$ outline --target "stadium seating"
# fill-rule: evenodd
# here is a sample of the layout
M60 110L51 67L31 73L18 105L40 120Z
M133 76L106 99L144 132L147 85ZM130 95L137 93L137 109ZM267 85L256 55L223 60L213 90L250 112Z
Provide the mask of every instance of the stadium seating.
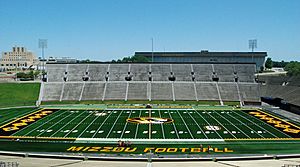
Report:
M228 83L218 83L219 93L220 91L221 99L224 101L240 101L238 93L237 86L236 84Z
M174 82L174 90L175 100L197 100L196 98L196 94L195 87L193 82Z
M128 87L127 100L145 100L149 99L149 98L148 91L149 93L148 83L142 82L130 82Z
M219 81L222 82L234 82L234 68L233 64L215 64L214 66L213 64L214 70L219 77Z
M132 80L135 81L149 81L149 77L150 65L148 64L131 64L130 67L130 73L132 77Z
M48 82L62 82L63 80L63 78L67 69L66 70L67 66L66 64L47 64L46 69L47 74L47 78Z
M129 69L129 65L127 64L111 64L109 67L109 81L125 81L125 77L128 76Z
M70 81L82 81L82 77L84 76L87 71L88 65L86 64L69 64L67 67L67 80Z
M254 78L255 66L246 64L146 64L46 64L48 82L44 82L42 101L93 100L195 100L204 101L208 100L219 101L260 101L260 89L257 83L254 83ZM268 90L261 86L262 91L266 94L271 91L277 92L271 88ZM213 76L219 77L219 83L212 80ZM234 78L237 74L239 78L239 82L235 82ZM83 82L83 76L87 77L90 79ZM280 93L282 89L274 88ZM63 80L64 77L68 77L66 81Z
M170 82L161 82L163 83L157 82L159 83L152 83L151 86L151 100L173 100L173 98L172 83Z
M81 100L102 100L103 98L103 94L105 86L105 82L86 82L84 86Z
M62 100L76 100L76 101L80 99L81 94L83 86L83 82L79 83L70 83L66 82L65 84L64 82L64 88L62 94Z
M261 98L260 93L259 86L258 84L248 83L239 83L238 86L241 100L244 101L260 101L260 96Z
M196 82L197 81L212 81L213 66L210 64L192 64L192 66Z
M44 83L44 90L40 90L43 91L43 95L42 100L45 101L59 101L61 96L61 93L63 88L63 84L62 82L58 83L51 83L48 82Z
M126 96L127 83L125 82L107 82L106 87L106 89L104 91L105 95L104 93L104 100L125 100Z
M192 73L191 75L192 70L192 66L189 64L172 64L172 70L174 77L175 75L176 81L192 81Z
M171 65L169 64L153 64L149 67L152 69L150 69L151 71L152 81L167 81L169 80L168 77L171 76Z
M258 81L262 83L260 86L261 94L261 96L266 97L279 98L283 99L288 102L296 105L300 105L300 100L299 96L300 92L300 77L291 77L283 75L280 75L276 76L260 76L258 77Z
M195 84L196 86L197 96L198 100L202 101L202 100L206 101L207 100L218 100L218 101L220 100L219 95L217 88L217 87L216 83L197 83Z
M88 75L90 79L90 81L105 81L105 77L107 73L108 68L108 64L89 64L88 69Z

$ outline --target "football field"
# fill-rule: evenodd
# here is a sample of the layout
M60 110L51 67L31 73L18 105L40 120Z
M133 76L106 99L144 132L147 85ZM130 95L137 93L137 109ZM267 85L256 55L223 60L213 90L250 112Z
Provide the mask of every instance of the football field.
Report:
M109 109L53 109L41 109L21 118L1 126L0 136L31 137L65 138L83 139L87 140L100 139L106 139L143 140L148 141L148 139L166 141L187 141L234 140L257 139L280 139L299 138L300 128L296 125L260 110L240 110L236 109L228 110L216 110L210 109L206 110L188 109L116 109Z

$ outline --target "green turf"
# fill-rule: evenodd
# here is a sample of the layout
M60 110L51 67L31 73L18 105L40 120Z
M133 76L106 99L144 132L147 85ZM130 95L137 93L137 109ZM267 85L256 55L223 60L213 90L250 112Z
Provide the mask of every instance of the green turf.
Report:
M28 136L51 137L96 138L111 138L134 139L229 139L234 138L238 139L249 138L289 138L290 136L271 125L266 123L255 117L250 115L243 111L239 110L193 110L189 109L183 110L154 110L150 111L146 110L133 110L129 109L119 110L110 109L104 110L60 110L36 122L13 134L15 136ZM156 124L141 124L129 123L125 120L129 118L137 118L140 117L147 117L170 118L174 120L174 123ZM212 126L217 126L220 130L210 130L206 128Z
M40 87L40 83L0 83L0 107L19 106L26 106L35 105L35 104L38 99Z

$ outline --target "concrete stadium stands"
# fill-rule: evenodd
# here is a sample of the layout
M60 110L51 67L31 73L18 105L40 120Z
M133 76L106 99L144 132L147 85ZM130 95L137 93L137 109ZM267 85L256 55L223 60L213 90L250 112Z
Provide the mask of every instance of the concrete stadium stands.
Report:
M192 81L192 73L191 75L192 70L192 66L189 64L172 64L172 70L173 74L176 78L176 81Z
M59 82L63 81L63 78L67 69L67 65L65 64L50 64L46 66L47 78L48 82Z
M150 65L148 64L131 64L130 67L130 73L132 76L132 80L135 81L149 81L149 77Z
M83 82L81 83L70 83L66 82L65 84L64 82L64 88L62 92L62 96L61 100L74 100L78 101L80 98L81 92L83 88Z
M125 81L125 77L128 76L129 68L129 64L111 64L109 67L109 81Z
M145 100L149 99L149 94L148 96L149 88L148 83L142 82L133 82L135 83L130 82L128 86L127 100Z
M152 79L152 81L167 81L169 80L168 77L171 76L171 65L169 64L151 64L150 68Z
M221 97L222 100L225 101L240 101L238 93L238 91L236 83L217 83Z
M69 64L68 67L67 71L67 75L68 81L82 81L82 77L86 74L88 66L87 64Z
M214 83L197 83L195 84L197 95L198 100L206 100L204 101L209 100L215 100L219 101L220 99L217 87L217 84L213 82Z
M103 94L105 86L105 82L89 82L85 83L82 94L82 96L81 100L102 100L103 98Z
M174 85L174 90L175 100L195 100L193 101L197 100L196 96L196 92L195 87L193 82L174 82L173 87Z
M192 66L196 82L197 81L212 81L212 78L213 68L212 64L192 64Z
M40 90L44 92L43 93L42 101L59 101L61 97L61 92L63 88L63 84L62 82L58 83L51 83L47 82L42 84L44 84L44 90Z
M106 87L104 91L104 100L125 100L126 96L127 83L125 82L107 82Z
M156 83L152 83L151 86L151 100L173 100L173 93L172 84L171 82L167 83L166 82L162 83L163 82L160 82Z
M156 100L194 100L205 101L209 100L218 101L222 104L222 101L251 101L260 102L260 89L254 80L255 65L241 64L46 64L48 82L44 82L41 101L66 101L70 100L74 101L87 100ZM219 77L219 82L212 81L212 75ZM234 75L238 75L239 79L244 78L238 82L234 82ZM87 81L83 81L82 76L86 76L90 79ZM267 90L261 88L266 94L273 89ZM170 81L169 77L175 77L175 81ZM63 80L64 77L68 77L66 81ZM149 82L149 77L153 78Z
M216 65L212 65L214 66L214 70L219 77L219 81L222 82L234 82L234 74L235 70L234 69L234 65L232 64L214 64Z
M259 85L257 84L243 83L239 83L238 86L241 100L244 101L260 101L260 92Z
M109 64L89 64L88 69L88 75L90 79L90 81L105 81L105 77L107 73Z

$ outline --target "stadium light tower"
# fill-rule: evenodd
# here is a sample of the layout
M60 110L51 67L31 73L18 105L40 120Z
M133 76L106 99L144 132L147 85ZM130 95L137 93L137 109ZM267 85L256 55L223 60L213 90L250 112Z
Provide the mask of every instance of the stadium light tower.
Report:
M44 49L47 48L47 39L39 39L39 47L41 50L42 55L43 67L43 72L45 69L45 60L44 53Z
M253 53L254 49L258 48L257 47L257 39L251 39L253 40L249 40L249 50L250 48Z

